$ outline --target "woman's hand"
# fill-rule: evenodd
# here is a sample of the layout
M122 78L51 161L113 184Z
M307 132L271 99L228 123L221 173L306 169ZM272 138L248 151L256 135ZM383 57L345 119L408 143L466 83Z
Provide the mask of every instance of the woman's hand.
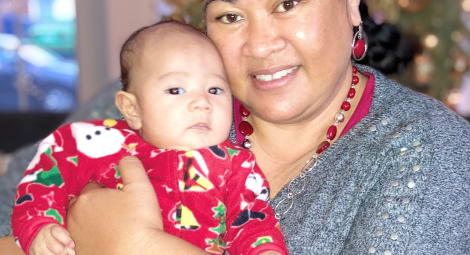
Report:
M181 239L163 232L160 208L154 190L140 161L134 157L125 157L120 162L119 167L123 182L123 187L121 191L117 190L100 188L98 184L89 184L74 203L70 206L67 219L68 229L74 239L76 253L84 255L98 254L102 255L111 254L115 255L126 254L205 254L202 250Z
M140 161L134 157L126 157L121 160L119 166L123 182L123 187L121 191L117 190L100 188L97 184L89 184L74 203L70 206L67 217L68 227L76 244L77 254L136 254L135 250L145 246L149 243L154 242L155 235L162 231L161 213L154 190Z

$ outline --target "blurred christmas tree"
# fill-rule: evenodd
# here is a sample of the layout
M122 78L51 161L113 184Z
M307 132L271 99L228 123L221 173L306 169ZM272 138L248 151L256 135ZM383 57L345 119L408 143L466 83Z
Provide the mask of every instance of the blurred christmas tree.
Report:
M203 5L204 1L202 0L155 0L161 4L171 6L171 12L163 18L168 20L169 18L185 22L194 26L202 30L204 29Z
M369 7L369 13L378 22L388 22L397 25L404 34L415 34L419 40L421 51L414 59L413 64L407 72L396 78L404 84L451 104L448 100L453 91L459 88L461 84L462 76L468 69L468 54L470 54L470 46L466 51L464 46L468 43L468 32L464 24L465 20L470 23L469 10L470 0L457 1L409 0L366 0Z
M418 39L417 44L419 51L408 68L399 74L391 75L390 76L407 86L441 100L447 102L450 94L460 87L463 74L468 71L468 56L470 52L470 36L465 25L466 21L470 29L470 0L454 0L450 1L432 0L365 0L369 8L369 14L378 23L384 22L394 24L400 29L400 33L404 35L411 35ZM168 16L175 19L182 20L203 29L203 15L202 0L157 0L173 5L175 12Z

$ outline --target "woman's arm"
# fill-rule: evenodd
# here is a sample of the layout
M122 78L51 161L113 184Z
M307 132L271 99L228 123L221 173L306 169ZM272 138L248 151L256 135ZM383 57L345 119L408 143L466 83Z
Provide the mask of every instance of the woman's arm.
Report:
M134 157L127 157L121 160L119 166L124 186L122 190L102 189L95 185L89 184L74 203L70 206L67 217L68 227L76 244L77 254L98 254L102 255L111 254L205 254L202 250L183 240L163 232L160 209L153 187L150 182L143 167L138 159Z
M0 251L2 251L2 254L15 255L24 255L24 252L16 245L13 237L11 236L7 236L5 237L1 237L0 240Z

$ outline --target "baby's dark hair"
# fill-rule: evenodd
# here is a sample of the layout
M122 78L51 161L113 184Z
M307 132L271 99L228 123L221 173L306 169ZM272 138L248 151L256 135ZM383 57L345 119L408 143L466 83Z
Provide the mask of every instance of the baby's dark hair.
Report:
M157 28L167 24L171 24L179 26L187 31L192 32L206 38L206 35L202 32L188 24L172 19L168 19L146 26L140 28L132 33L128 38L123 44L120 51L120 79L122 86L122 91L128 91L129 87L130 77L130 71L136 54L139 48L143 46L143 40L147 37L149 32L155 32Z

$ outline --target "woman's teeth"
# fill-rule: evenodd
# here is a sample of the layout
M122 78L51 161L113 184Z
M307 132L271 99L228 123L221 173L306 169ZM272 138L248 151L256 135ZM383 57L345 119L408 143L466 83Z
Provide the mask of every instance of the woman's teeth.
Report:
M296 69L297 69L297 66L291 68L279 71L273 74L267 74L259 75L255 75L255 79L263 81L270 81L282 78L290 73Z

